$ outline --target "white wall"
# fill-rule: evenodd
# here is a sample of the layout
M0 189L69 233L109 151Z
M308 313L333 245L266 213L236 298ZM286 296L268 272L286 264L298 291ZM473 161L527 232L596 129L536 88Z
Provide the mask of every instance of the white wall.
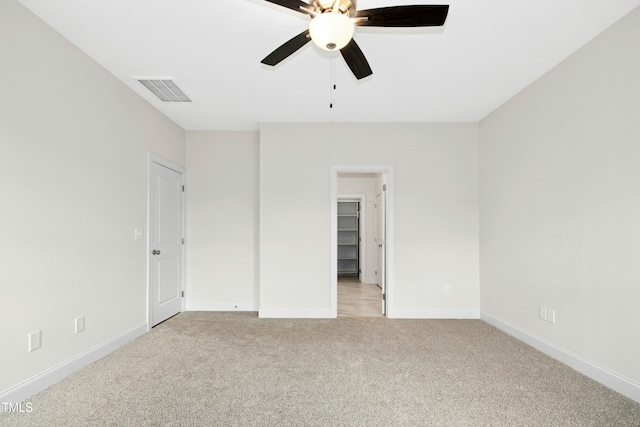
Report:
M186 288L187 310L210 310L219 311L240 310L257 311L259 306L258 269L259 136L258 132L231 132L211 131L207 132L187 132L186 143L187 183L186 187L187 203L187 235L186 242L187 264L187 284Z
M134 228L147 229L147 160L149 151L179 164L184 164L184 132L14 0L2 0L0 4L0 80L4 82L0 107L0 180L2 184L0 237L0 393L122 334L145 327L147 300L146 276L147 264L146 241L134 241ZM27 352L27 333L42 330L42 348ZM85 315L85 331L74 335L74 319Z
M269 315L322 316L329 312L331 295L330 259L330 166L366 164L393 165L395 180L395 311L399 317L428 316L439 310L451 315L473 316L478 314L478 249L477 124L300 124L266 123L261 126L260 145L260 313ZM444 286L452 286L452 295L444 295Z
M375 240L375 213L376 191L376 177L372 174L339 174L337 184L338 195L365 195L365 201L364 206L361 206L361 212L364 212L364 227L360 230L361 240L361 244L364 249L364 259L359 260L362 271L362 279L364 283L376 283L376 250L377 246Z
M481 122L480 130L481 310L485 314L597 366L602 367L636 383L636 400L640 399L640 310L640 105L640 9L636 9ZM556 310L556 324L539 319L538 307L542 305Z

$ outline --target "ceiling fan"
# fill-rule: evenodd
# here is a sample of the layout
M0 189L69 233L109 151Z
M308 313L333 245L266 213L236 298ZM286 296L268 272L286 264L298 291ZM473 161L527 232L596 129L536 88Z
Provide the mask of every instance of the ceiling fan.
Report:
M356 6L357 0L314 0L310 3L300 0L265 0L293 10L300 13L308 15L312 18L308 29L283 44L262 60L261 63L271 66L275 66L311 41L322 49L329 51L339 50L348 66L358 80L371 75L372 71L363 53L353 38L355 26L394 27L414 27L443 26L449 10L449 5L414 5L383 7L365 10L357 10Z

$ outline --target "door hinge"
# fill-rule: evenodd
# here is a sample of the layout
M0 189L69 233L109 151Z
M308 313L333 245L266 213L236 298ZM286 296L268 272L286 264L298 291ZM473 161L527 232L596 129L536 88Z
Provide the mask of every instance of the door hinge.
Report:
M184 246L185 241L184 237L183 239L182 237L182 243Z
M376 269L374 274L377 275L378 273Z
M182 186L182 192L186 191L185 190L185 186L183 184Z
M386 301L386 293L383 293L382 296L382 300L385 301Z
M181 293L181 295L184 299L184 289Z
M386 184L383 184L383 188L382 186L383 191L386 191Z

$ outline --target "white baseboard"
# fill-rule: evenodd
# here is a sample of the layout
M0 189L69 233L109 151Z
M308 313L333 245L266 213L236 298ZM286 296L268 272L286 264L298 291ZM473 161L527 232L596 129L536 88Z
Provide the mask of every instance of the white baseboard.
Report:
M258 304L254 303L191 303L187 302L185 311L201 311L224 312L232 311L251 312L258 312Z
M389 317L397 319L479 319L480 315L478 310L398 310L396 309L391 312Z
M335 316L330 309L324 310L303 310L295 309L291 310L285 309L261 309L257 312L260 318L311 318L320 319L335 318Z
M557 360L563 363L586 376L639 403L640 403L640 384L639 384L567 350L528 332L489 315L485 313L481 313L480 319Z
M475 310L394 310L389 317L399 319L479 319L479 311ZM281 310L259 309L259 318L336 318L332 314L331 310Z
M15 386L0 393L0 402L9 403L19 403L42 391L84 367L106 356L125 344L143 335L147 332L147 323L144 323L108 340L53 367ZM0 405L0 412L2 412L4 405Z
M364 282L362 283L371 284L377 284L375 275L370 277L364 277Z

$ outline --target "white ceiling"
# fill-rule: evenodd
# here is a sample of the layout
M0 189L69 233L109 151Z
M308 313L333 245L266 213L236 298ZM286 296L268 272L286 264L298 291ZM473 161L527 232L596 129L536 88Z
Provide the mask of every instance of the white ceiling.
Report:
M309 17L262 0L18 0L148 101L186 130L234 130L257 129L263 121L358 122L433 122L478 121L634 8L640 5L640 0L458 0L432 2L421 0L359 0L358 9L409 4L450 4L446 25L438 29L357 28L355 37L373 69L373 76L357 82L337 52L324 52L310 43L273 69L260 64L261 59L283 43L308 28ZM193 103L162 103L131 77L172 77L192 99ZM330 90L334 78L338 89Z

